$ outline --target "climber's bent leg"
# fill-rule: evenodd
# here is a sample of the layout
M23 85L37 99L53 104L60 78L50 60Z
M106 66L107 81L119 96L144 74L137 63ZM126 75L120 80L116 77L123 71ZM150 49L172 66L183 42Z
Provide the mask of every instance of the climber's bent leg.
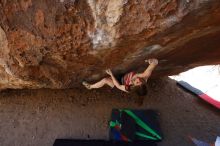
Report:
M92 84L86 83L88 82L83 82L83 85L88 89L94 89L104 87L102 86L107 85L111 87L112 89L114 86L113 82L111 78L105 78L101 80L96 83Z

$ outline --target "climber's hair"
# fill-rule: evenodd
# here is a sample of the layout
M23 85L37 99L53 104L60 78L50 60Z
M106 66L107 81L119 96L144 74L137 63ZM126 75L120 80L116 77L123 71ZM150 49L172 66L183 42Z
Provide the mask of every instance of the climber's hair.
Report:
M129 90L136 93L138 96L143 96L147 95L148 91L147 93L147 86L145 84L145 80L143 78L139 78L142 83L140 86L131 86Z
M147 95L147 88L145 84L140 85L142 86L137 86L137 89L136 87L135 91L138 96L143 96Z

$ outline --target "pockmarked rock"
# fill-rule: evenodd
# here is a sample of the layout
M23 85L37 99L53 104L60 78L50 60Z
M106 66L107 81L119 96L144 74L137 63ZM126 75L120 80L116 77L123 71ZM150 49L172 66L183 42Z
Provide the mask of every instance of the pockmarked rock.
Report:
M15 88L13 89L31 88L29 89L43 88L62 89L67 88L80 87L83 80L94 81L106 76L105 71L106 67L112 69L114 74L125 73L131 70L142 71L148 65L143 61L148 58L159 58L159 64L152 77L156 77L172 75L197 66L220 63L220 1L210 0L171 0L167 1L153 0L82 0L78 1L74 0L23 0L19 1L13 0L0 2L0 89Z

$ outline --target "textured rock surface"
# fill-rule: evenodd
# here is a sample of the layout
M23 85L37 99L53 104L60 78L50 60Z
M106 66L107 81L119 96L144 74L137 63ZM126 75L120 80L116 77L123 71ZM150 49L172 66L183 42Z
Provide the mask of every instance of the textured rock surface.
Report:
M157 0L54 0L0 0L0 88L68 88L79 86L83 79L91 80L95 80L105 75L104 70L109 67L116 73L122 73L134 69L140 70L147 66L143 62L145 58L154 57L160 59L160 64L155 72L154 76L163 76L177 73L196 66L210 64L218 64L220 61L220 0L169 0L165 1Z

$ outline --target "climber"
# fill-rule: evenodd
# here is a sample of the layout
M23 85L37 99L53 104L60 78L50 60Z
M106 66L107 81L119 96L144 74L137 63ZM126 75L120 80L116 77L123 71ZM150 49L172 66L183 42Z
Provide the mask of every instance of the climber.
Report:
M135 90L139 96L143 96L147 94L146 85L144 85L144 84L151 75L153 70L154 70L158 63L158 60L156 59L149 59L144 61L149 63L149 64L148 68L142 73L140 73L130 72L124 75L115 77L110 69L108 69L107 68L106 73L111 76L109 77L104 78L96 83L92 84L85 82L81 83L88 89L102 88L105 84L106 85L110 86L111 88L115 87L125 92L128 92L132 90Z

